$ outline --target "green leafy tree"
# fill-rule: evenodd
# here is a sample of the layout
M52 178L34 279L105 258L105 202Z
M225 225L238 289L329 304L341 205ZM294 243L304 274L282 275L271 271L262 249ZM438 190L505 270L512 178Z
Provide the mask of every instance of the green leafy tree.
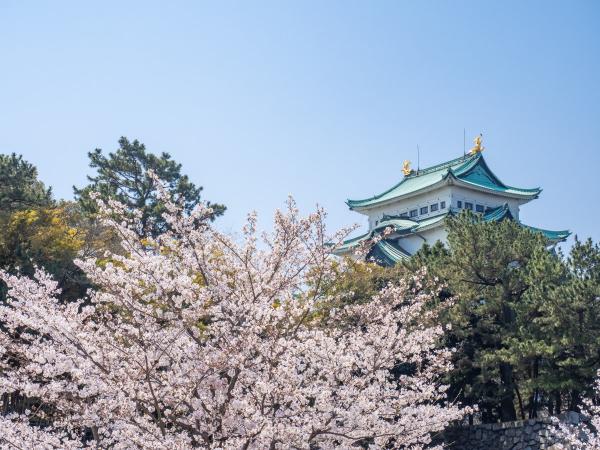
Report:
M79 203L66 201L57 202L52 198L51 189L46 187L39 179L36 167L18 155L0 155L0 226L2 230L0 237L0 267L4 270L29 276L33 275L36 267L42 267L54 276L62 290L62 299L67 300L81 297L90 285L84 274L74 262L77 257L102 256L106 250L118 252L119 245L116 237L96 220L83 212ZM5 286L0 282L0 300L5 294Z
M157 155L146 151L145 145L136 140L130 142L126 137L121 137L116 152L105 155L98 149L88 153L90 160L90 167L96 169L97 175L88 177L90 184L82 188L74 188L75 195L86 212L96 213L96 202L89 196L93 192L97 192L102 200L116 199L131 210L138 209L142 214L139 232L140 236L147 234L156 235L165 230L166 224L162 216L165 207L158 198L155 182L147 171L152 171L166 184L169 191L184 207L187 212L191 211L201 200L202 187L197 187L189 180L188 176L181 173L181 164L174 161L168 153ZM206 202L213 210L213 218L222 214L226 210L223 205Z
M32 276L36 267L43 267L54 275L63 291L64 298L75 297L82 294L87 284L82 278L82 274L73 261L82 248L81 231L71 225L70 214L67 202L56 203L52 198L51 189L46 187L39 179L36 167L23 159L21 155L0 155L0 226L2 230L0 237L0 267L12 273L18 273ZM5 288L3 282L0 288L0 298L4 298Z
M62 290L62 298L66 300L77 298L83 294L89 285L82 271L75 265L74 260L83 248L84 244L85 231L72 227L69 207L69 203L65 202L53 206L19 210L3 217L2 221L3 231L0 241L0 264L4 270L29 276L33 275L36 267L42 267L53 275Z

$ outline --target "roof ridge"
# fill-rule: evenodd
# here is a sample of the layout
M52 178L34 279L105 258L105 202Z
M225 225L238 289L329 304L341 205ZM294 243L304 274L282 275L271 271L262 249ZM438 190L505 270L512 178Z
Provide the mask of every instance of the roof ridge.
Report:
M440 163L423 169L419 169L405 178L409 178L416 177L434 172L440 171L455 165L460 162L465 162L470 161L478 157L480 155L478 154L473 155L464 155L445 162Z
M514 186L508 185L503 183L506 188L511 189L523 191L535 192L538 191L541 193L542 192L542 188L538 186L539 187L531 188L521 188Z
M420 176L439 171L457 164L462 161L469 161L473 160L480 155L466 155L426 168L404 177L397 183L383 192L361 200L355 200L347 199L346 204L350 206L352 203L370 201L380 198L392 191L398 187L407 180L419 177Z

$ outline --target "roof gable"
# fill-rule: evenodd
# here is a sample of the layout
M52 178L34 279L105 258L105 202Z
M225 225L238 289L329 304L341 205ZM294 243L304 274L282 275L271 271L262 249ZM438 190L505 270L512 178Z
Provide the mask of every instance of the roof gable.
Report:
M467 181L482 186L488 186L492 188L497 188L501 187L504 188L505 186L489 169L483 159L479 159L476 164L468 170L457 176L462 180Z

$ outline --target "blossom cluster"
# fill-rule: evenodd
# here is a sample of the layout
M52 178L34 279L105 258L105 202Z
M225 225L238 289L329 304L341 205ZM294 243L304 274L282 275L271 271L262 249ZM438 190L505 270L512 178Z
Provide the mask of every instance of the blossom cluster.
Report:
M465 410L447 401L441 377L449 368L450 353L438 345L443 329L420 320L436 289L425 285L421 274L386 287L368 303L334 308L322 308L334 303L324 287L335 273L332 243L340 243L346 232L326 235L325 214L321 209L303 219L290 199L286 211L276 211L272 233L259 233L255 215L251 215L241 235L236 238L218 232L209 221L210 211L199 205L190 215L166 198L168 231L158 237L139 240L135 220L117 204L104 205L105 221L121 236L123 252L77 262L95 286L84 299L70 303L61 303L56 281L40 269L33 278L1 274L9 289L9 300L0 307L0 394L18 393L37 401L25 414L4 416L0 421L0 444L25 448L99 448L208 449L349 448L354 445L372 448L423 448L431 444L432 435L464 415Z
M554 446L558 449L571 450L600 450L600 406L593 402L591 398L588 398L583 401L582 413L575 424L568 421L557 421L558 431L554 434L558 443ZM599 370L594 386L594 392L596 396L600 395L600 372Z

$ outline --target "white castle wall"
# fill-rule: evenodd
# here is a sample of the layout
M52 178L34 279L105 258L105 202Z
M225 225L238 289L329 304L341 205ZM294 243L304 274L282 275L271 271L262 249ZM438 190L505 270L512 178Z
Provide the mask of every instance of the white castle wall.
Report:
M523 203L523 200L514 199L457 186L449 185L439 189L421 194L372 209L367 212L369 223L369 229L374 228L384 215L394 215L398 216L404 213L409 213L410 210L417 209L419 213L415 219L422 220L439 214L448 210L449 207L457 208L457 202L460 201L463 203L468 202L481 205L485 208L491 208L500 206L507 202L513 216L517 219L519 218L519 205ZM420 208L436 203L440 203L446 201L446 209L427 213L422 215L420 212Z
M370 229L374 228L384 215L391 215L398 216L416 208L420 212L414 220L421 220L447 212L450 207L458 209L458 201L462 201L463 208L466 201L475 205L481 205L485 208L493 208L507 203L513 216L518 220L519 214L519 206L525 201L501 196L453 185L447 185L441 188L382 206L368 211ZM436 241L447 242L447 233L442 222L438 227L402 238L399 243L405 250L412 254L419 250L425 241L432 246ZM446 209L420 214L421 207L428 206L435 203L441 204L442 200L446 202Z
M420 210L421 207L429 206L435 203L446 202L446 209L435 211L436 212L416 216L419 220L440 214L442 212L447 211L450 205L452 188L446 185L445 187L429 192L413 196L408 199L402 200L380 207L378 207L368 211L369 221L369 229L375 228L376 221L380 221L384 214L389 215L395 215L399 216L403 213L409 213L410 210L415 209Z
M469 189L459 186L452 186L452 207L457 208L457 201L467 202L483 205L485 207L496 207L502 205L507 202L512 215L518 220L519 214L519 206L523 202L518 200Z
M422 232L418 234L414 234L401 239L400 238L399 244L401 247L411 254L413 254L418 251L425 242L432 246L437 241L446 242L447 236L447 232L442 224L441 226L428 230Z

